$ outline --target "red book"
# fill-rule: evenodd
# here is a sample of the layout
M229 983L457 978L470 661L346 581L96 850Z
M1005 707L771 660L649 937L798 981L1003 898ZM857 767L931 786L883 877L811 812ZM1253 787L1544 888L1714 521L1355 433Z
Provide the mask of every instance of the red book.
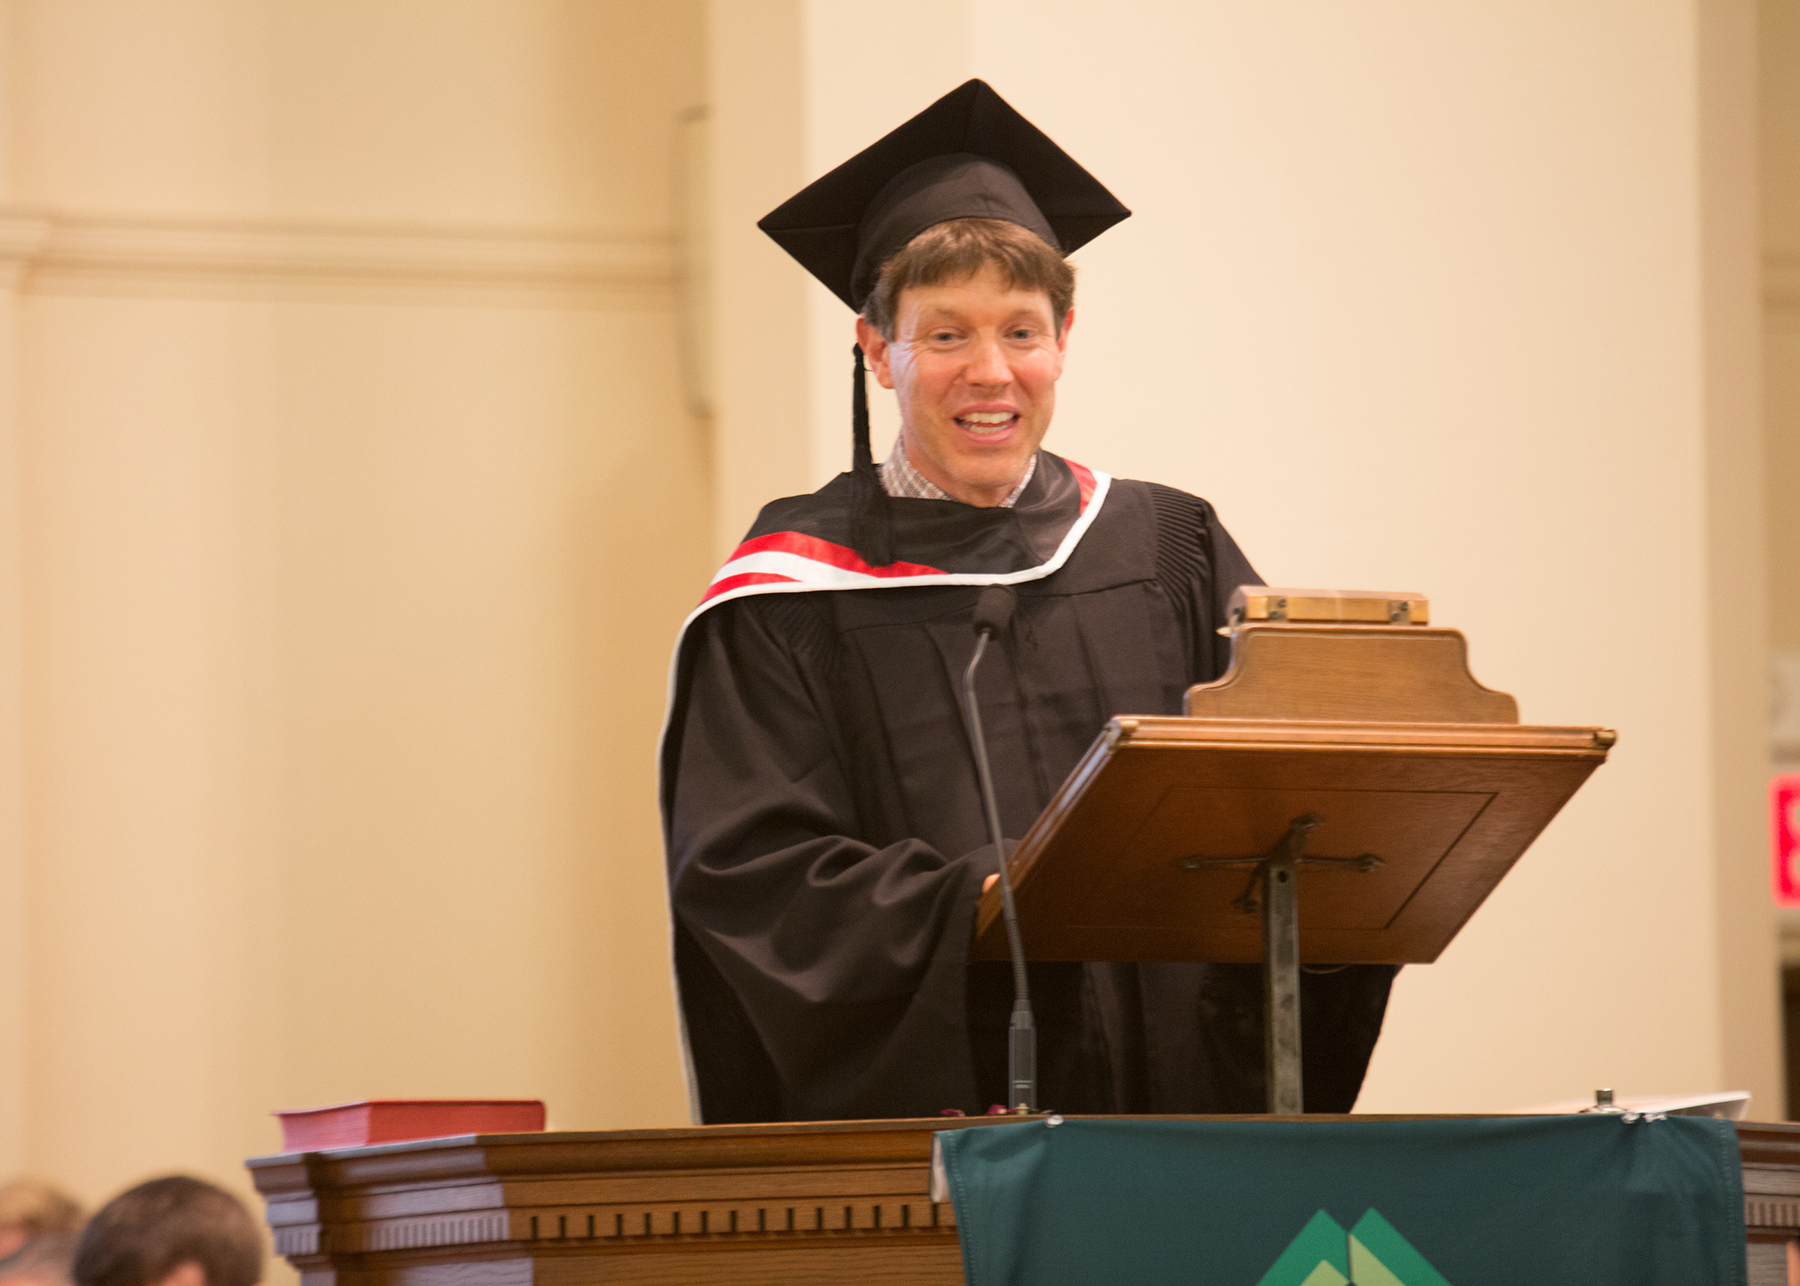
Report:
M539 1132L545 1129L546 1109L542 1100L370 1100L327 1107L273 1112L281 1120L284 1152L309 1151L458 1135Z

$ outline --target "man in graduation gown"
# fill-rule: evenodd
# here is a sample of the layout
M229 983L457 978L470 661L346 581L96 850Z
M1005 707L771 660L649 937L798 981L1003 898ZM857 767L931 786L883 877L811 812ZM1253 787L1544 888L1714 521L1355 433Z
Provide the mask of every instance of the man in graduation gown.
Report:
M1019 596L1011 626L991 645L977 682L1005 835L1021 837L1113 714L1179 714L1184 691L1223 672L1229 647L1216 631L1233 588L1261 581L1206 501L1162 485L1118 480L1041 449L1073 324L1073 275L1063 256L1130 212L982 82L970 81L773 212L760 225L857 311L854 468L815 493L770 503L682 632L661 762L677 982L700 1116L706 1123L916 1116L1005 1101L1009 966L967 961L977 899L995 871L959 696L981 586L1008 583ZM1261 969L1242 965L1038 962L1028 970L1038 1032L1039 1103L1067 1113L1261 1112L1264 1107ZM1393 969L1361 965L1303 978L1304 1076L1308 1111L1350 1110L1385 1009ZM902 437L883 466L869 455L862 354L899 401Z

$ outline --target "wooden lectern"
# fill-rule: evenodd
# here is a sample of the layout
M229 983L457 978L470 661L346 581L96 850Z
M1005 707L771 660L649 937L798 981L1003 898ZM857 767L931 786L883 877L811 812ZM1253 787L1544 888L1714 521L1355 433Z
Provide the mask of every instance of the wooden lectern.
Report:
M1299 964L1433 961L1534 838L1605 756L1614 736L1604 729L1520 726L1513 698L1481 687L1469 674L1462 635L1430 626L1422 597L1252 588L1233 598L1233 665L1221 680L1189 691L1186 717L1121 717L1111 722L1011 857L1027 952L1038 959L1256 961L1268 954L1277 1111L1299 1112L1297 985ZM987 1118L733 1126L575 1134L472 1136L262 1158L249 1162L280 1252L300 1271L302 1286L578 1286L728 1282L743 1286L842 1281L910 1286L963 1281L954 1209L930 1198L931 1137L940 1130L984 1128ZM1752 1269L1781 1281L1800 1225L1800 1125L1739 1124ZM983 900L973 951L980 959L1006 956L997 895Z
M1188 691L1185 717L1123 716L1112 719L1016 849L1009 863L1026 954L1042 960L1261 962L1265 963L1270 1113L1301 1113L1299 971L1302 965L1433 962L1581 783L1604 759L1616 736L1606 728L1521 726L1513 697L1483 687L1470 675L1462 633L1429 625L1429 603L1417 594L1243 587L1231 599L1232 663L1224 677ZM972 955L980 960L1007 958L998 889L980 904Z
M929 1197L932 1136L941 1129L982 1128L994 1118L701 1127L663 1130L468 1136L256 1158L247 1163L281 1254L307 1286L770 1286L853 1282L860 1286L953 1286L964 1281L954 1209ZM1800 1230L1800 1124L1755 1124L1739 1123L1753 1282L1784 1282L1787 1250ZM1382 1118L1312 1117L1311 1122Z

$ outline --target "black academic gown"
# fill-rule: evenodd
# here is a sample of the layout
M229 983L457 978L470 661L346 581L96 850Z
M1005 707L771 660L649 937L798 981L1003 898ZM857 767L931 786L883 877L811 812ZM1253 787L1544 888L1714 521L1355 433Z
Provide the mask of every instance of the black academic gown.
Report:
M683 636L663 757L663 798L678 985L702 1118L706 1123L925 1116L1005 1101L1009 966L967 962L976 898L993 865L959 698L978 586L940 585L750 595L703 611ZM1155 484L1115 480L1078 545L1054 574L1020 583L1012 627L991 646L977 679L1005 835L1020 837L1113 714L1179 714L1185 688L1220 675L1229 646L1216 632L1232 589L1261 581L1204 500ZM1039 1034L1039 1101L1051 1110L1088 1113L1257 1112L1265 1106L1260 968L1167 963L1032 963L1029 975ZM941 569L1009 572L1044 564L1082 508L1075 470L1048 452L1014 509L982 509L945 501L892 499L897 558ZM1306 1110L1349 1111L1380 1028L1393 969L1357 966L1302 979ZM846 541L846 474L817 493L772 504L751 532L798 530Z

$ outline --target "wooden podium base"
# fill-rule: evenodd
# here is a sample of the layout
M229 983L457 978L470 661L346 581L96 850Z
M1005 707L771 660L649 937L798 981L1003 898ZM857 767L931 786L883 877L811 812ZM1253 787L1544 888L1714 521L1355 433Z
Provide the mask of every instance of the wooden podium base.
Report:
M909 1286L963 1281L953 1209L928 1199L931 1137L939 1129L979 1128L992 1118L944 1119L703 1127L657 1130L470 1136L258 1158L248 1163L274 1233L275 1249L301 1271L303 1286L595 1286L600 1283L773 1286L853 1282L860 1286ZM1740 1122L1752 1283L1787 1281L1788 1245L1800 1237L1800 1124ZM1341 1121L1347 1118L1314 1116L1264 1119Z

